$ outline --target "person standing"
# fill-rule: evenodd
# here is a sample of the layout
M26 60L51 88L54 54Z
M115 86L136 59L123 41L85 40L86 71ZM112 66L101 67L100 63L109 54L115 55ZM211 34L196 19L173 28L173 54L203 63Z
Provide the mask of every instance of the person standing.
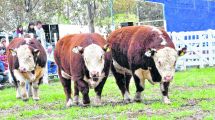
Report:
M41 21L37 21L36 24L35 28L36 34L36 39L40 41L42 46L43 46L46 51L46 42L45 33L42 27L42 22ZM48 84L48 65L46 65L46 68L45 73L43 78L43 82L47 84Z
M23 36L23 26L21 25L19 25L16 30L13 34L13 38L19 37Z
M8 70L8 65L7 58L5 54L6 54L6 49L4 45L2 44L0 44L0 89L1 89L5 86L3 84L7 81L9 77L8 76L9 71Z
M32 22L30 22L28 26L28 28L27 33L30 34L31 38L36 38L36 31L34 27L35 24Z
M39 40L44 48L45 50L46 48L46 42L45 33L42 27L42 22L41 21L37 21L36 24L35 29L37 38L36 36L36 39Z

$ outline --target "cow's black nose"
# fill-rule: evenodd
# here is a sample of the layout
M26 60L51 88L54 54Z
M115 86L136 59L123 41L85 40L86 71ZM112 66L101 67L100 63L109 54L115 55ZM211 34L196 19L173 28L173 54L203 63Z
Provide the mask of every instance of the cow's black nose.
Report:
M98 78L96 77L91 79L93 79L93 81L97 82L98 80Z
M92 77L97 77L97 75L96 74L92 74Z

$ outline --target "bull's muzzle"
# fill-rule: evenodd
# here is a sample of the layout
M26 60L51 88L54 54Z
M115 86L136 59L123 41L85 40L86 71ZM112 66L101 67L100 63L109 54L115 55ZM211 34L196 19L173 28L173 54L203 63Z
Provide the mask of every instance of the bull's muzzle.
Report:
M92 71L90 74L91 77L94 78L99 77L99 72L95 71Z
M23 67L19 67L20 72L24 72L22 73L27 72L27 69Z
M171 82L169 81L173 80L173 76L165 76L164 78L165 82Z

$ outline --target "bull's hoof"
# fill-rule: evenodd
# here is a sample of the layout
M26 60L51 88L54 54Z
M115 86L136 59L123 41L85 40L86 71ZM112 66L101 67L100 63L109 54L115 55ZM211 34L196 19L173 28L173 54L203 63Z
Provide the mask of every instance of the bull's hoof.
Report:
M130 95L129 92L126 91L124 95L124 101L123 101L125 104L130 103L133 101L130 99Z
M38 101L41 99L39 97L35 97L34 99L33 97L33 100Z
M129 98L125 99L122 101L126 104L131 103L133 101Z
M73 105L79 105L80 104L79 101L79 96L74 96Z
M96 98L95 101L95 106L101 106L102 104L102 102L100 98Z
M164 97L163 100L164 103L167 104L171 104L171 102L169 98L168 97Z
M16 99L21 99L21 96L16 96Z
M139 92L137 92L134 98L134 101L137 102L142 102L142 100L141 93Z
M141 102L144 101L140 98L134 98L134 101L137 102Z
M26 98L21 99L25 102L26 102L30 99Z
M79 106L83 107L87 107L90 106L90 103L84 104L83 102L83 104Z
M72 106L72 101L73 100L69 99L66 104L67 109L68 108Z

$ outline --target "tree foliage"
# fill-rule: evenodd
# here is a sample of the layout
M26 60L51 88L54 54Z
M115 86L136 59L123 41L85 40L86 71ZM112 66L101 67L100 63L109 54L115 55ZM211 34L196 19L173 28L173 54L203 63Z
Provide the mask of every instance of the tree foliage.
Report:
M26 24L30 22L39 20L45 23L52 24L52 23L59 24L64 23L62 24L89 25L90 27L90 31L93 32L93 26L110 26L112 18L111 17L110 10L111 6L110 1L112 0L0 0L0 30L10 31L15 29L20 24ZM113 16L115 25L118 26L122 22L134 22L159 19L163 19L162 10L162 6L157 5L153 4L149 4L148 2L132 0L113 0Z

